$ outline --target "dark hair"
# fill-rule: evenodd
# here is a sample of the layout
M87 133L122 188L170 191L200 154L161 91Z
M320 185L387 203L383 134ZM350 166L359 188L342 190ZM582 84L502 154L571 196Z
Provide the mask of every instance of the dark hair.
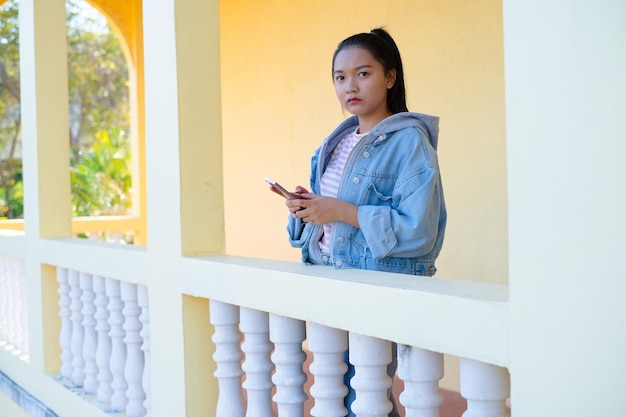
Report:
M395 42L388 32L381 28L377 28L368 33L361 33L350 36L341 42L334 53L332 62L334 71L334 65L336 57L341 50L350 47L360 47L370 52L374 59L381 63L386 75L395 68L396 72L396 79L394 85L389 90L387 96L387 107L392 114L408 111L406 103L406 95L402 63L399 50Z

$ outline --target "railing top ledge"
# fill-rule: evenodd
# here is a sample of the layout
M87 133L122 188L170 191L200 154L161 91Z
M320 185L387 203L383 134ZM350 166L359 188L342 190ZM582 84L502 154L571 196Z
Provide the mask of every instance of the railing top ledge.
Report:
M322 266L305 265L295 262L251 258L232 256L220 255L207 257L189 258L192 260L212 263L219 267L227 269L232 268L269 271L276 273L282 273L310 278L329 279L403 290L418 291L422 293L430 293L500 303L506 303L508 299L508 285L452 279L441 277L434 277L415 276L393 273L352 269L337 270L333 268Z
M415 276L351 269L338 270L321 266L307 266L300 263L226 256L183 258L180 274L184 277L183 290L188 295L211 299L281 315L423 348L505 366L508 361L508 287L504 285Z
M20 230L12 229L0 228L0 237L1 236L24 236L24 232ZM0 226L1 228L2 224L0 224Z

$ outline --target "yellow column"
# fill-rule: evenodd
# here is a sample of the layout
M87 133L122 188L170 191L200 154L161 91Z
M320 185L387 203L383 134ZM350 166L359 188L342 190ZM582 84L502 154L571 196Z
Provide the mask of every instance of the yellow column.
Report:
M180 257L220 253L224 252L224 228L222 168L219 19L218 0L154 0L143 4L145 76L146 161L147 189L148 235L147 253L150 259L147 277L151 306L160 306L151 310L151 327L153 375L167 375L167 378L154 377L152 389L155 417L176 415L183 416L209 415L216 410L217 384L211 373L203 373L199 378L197 369L212 369L210 334L208 323L208 305L206 301L183 296L184 280L176 266Z
M21 0L19 4L22 126L24 180L25 184L25 227L28 256L26 269L31 363L39 370L56 367L59 359L58 349L54 340L42 340L42 328L49 329L59 327L58 311L52 299L56 294L54 284L55 274L54 269L40 263L37 247L40 238L69 237L71 233L70 181L69 164L69 130L65 0ZM52 289L42 293L42 284Z
M178 106L181 188L181 215L182 251L183 255L198 255L224 252L224 230L221 101L219 18L218 1L178 0L175 7L178 87L179 108Z
M20 0L20 45L23 160L25 174L25 231L44 238L55 237L68 237L71 233L70 180L69 163L69 130L66 21L64 0Z
M175 4L176 44L177 53L179 142L180 164L181 251L184 256L223 253L225 249L221 99L219 1L191 0L177 0ZM185 361L186 409L187 416L206 415L216 411L218 391L217 382L213 377L215 366L211 358L215 348L209 339L213 331L209 322L208 305L191 297L185 297L183 301L184 313Z
M135 0L133 9L134 29L135 35L132 39L131 49L134 51L133 68L130 72L131 88L130 94L133 143L132 153L133 163L132 169L133 187L133 209L134 215L140 217L140 230L135 230L135 244L146 245L147 239L146 181L146 154L145 109L144 62L143 37L143 21L142 4L141 0Z

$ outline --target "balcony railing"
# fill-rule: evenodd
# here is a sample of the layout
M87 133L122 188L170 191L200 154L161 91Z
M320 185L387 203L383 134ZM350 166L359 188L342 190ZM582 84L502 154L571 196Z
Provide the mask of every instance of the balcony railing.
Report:
M109 242L114 243L137 243L138 237L141 243L145 237L144 228L139 217L130 216L105 216L83 217L73 217L71 226L73 237L84 237L89 239ZM11 220L0 220L0 229L24 232L24 219L13 219Z
M391 406L387 394L393 383L385 371L392 358L392 342L397 343L398 377L405 387L398 399L405 416L437 416L443 399L438 384L444 373L444 353L460 357L460 392L467 401L466 417L487 415L497 417L508 415L509 377L506 369L507 349L504 343L506 324L506 287L438 279L356 271L339 271L270 261L217 257L213 258L182 258L180 266L186 294L206 299L213 334L215 373L201 378L217 378L219 391L215 415L220 416L321 416L346 415L343 399L347 391L344 381L346 351L356 370L351 382L356 394L352 409L359 416L386 416ZM105 412L123 412L127 416L149 416L151 412L150 308L149 287L130 282L126 277L106 276L106 268L98 275L77 260L74 267L57 266L60 368L50 376L84 401ZM28 360L27 302L24 291L25 263L13 256L0 257L0 343L23 360ZM354 294L353 309L348 314L360 319L353 328L340 328L333 312L337 300L346 300L346 294ZM47 242L58 251L76 250L79 258L90 259L102 250L97 246L65 240ZM397 297L398 310L383 316L373 300ZM390 325L384 328L373 324L376 316L387 319ZM274 301L290 299L289 307L274 308ZM262 287L269 288L272 297L256 297ZM327 294L325 303L321 302L320 294ZM304 364L308 355L311 359L309 367Z
M28 361L29 349L28 316L27 310L25 265L24 261L13 257L8 257L0 256L0 345L22 359Z

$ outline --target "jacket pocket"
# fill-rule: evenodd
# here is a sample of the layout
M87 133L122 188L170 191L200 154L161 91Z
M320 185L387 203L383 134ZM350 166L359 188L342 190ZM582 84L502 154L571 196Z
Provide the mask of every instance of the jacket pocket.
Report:
M289 240L292 247L302 248L306 244L310 237L314 229L314 225L310 223L305 223L300 219L291 219L288 225Z
M364 194L360 205L388 206L392 206L393 201L393 181L388 180L371 181Z

